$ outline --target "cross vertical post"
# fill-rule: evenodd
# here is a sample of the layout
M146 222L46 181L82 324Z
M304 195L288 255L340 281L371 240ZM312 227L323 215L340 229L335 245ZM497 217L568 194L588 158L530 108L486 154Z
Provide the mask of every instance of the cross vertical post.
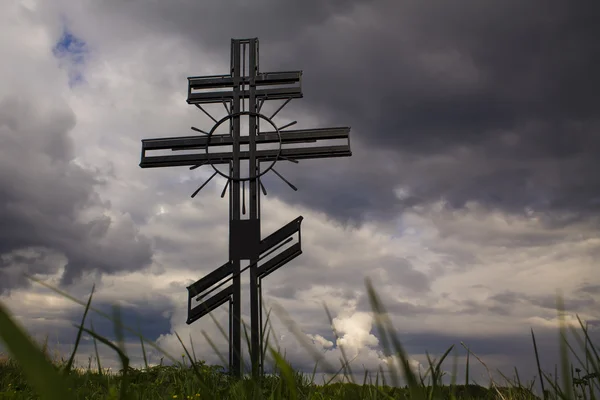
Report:
M251 354L252 376L256 378L259 374L261 349L260 336L260 325L259 314L260 308L258 292L257 263L258 265L258 251L250 261L250 295L251 317L251 342L250 350ZM248 70L250 90L248 100L249 111L256 113L257 109L255 87L257 68L256 61L258 40L254 39L249 41L249 66ZM258 175L258 167L255 154L256 152L256 117L251 115L249 119L249 175ZM256 178L249 181L250 212L249 219L257 221L258 233L257 241L260 241L260 211L258 207L258 199L260 194L258 191Z
M240 278L241 261L232 243L232 235L236 235L237 224L240 219L240 162L239 157L240 145L239 141L240 137L240 117L238 114L240 111L240 83L241 79L240 62L240 41L232 39L232 61L233 90L232 113L233 117L232 144L232 159L231 163L232 177L230 195L230 226L229 257L233 264L233 290L232 309L233 313L232 320L233 324L231 341L233 350L231 372L236 376L241 376L241 332L240 328L241 320L241 293Z

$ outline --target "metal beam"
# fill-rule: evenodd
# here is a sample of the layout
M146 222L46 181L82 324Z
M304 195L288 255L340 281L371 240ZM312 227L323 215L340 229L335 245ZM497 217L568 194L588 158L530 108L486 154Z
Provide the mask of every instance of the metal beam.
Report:
M218 307L223 304L227 301L232 297L234 293L233 289L233 285L230 286L213 296L209 299L203 302L197 306L188 310L188 317L186 323L188 325L192 323L211 312ZM192 297L189 293L188 296Z
M261 241L259 251L261 255L266 252L300 230L300 225L304 217L300 216L276 231Z
M228 164L232 159L232 155L229 151L225 153L209 153L178 155L156 156L142 156L142 162L138 165L142 168L168 167L179 166L193 166L209 161L215 165ZM349 145L340 145L338 146L331 146L282 149L280 155L284 157L291 158L296 160L305 159L347 157L352 155ZM262 150L256 152L256 158L261 162L274 160L278 154L278 150ZM249 151L241 151L239 154L239 160L245 160L249 159Z
M251 90L247 91L239 91L239 98L250 98L250 91L254 92L257 100L293 98L302 98L301 81L302 71L287 71L285 72L279 72L261 73L257 74ZM232 75L215 75L217 76L199 77L188 77L188 96L187 100L188 104L203 104L234 100L234 90L217 90L211 91L211 89L216 89L233 88L237 80L241 84L250 86L251 80L251 76L239 76L239 81ZM290 85L289 87L269 88L260 88L273 85L283 86ZM194 90L200 90L200 92L194 92Z
M204 76L187 77L189 90L201 90L223 88L232 88L234 84L233 77L229 74L224 75ZM283 85L300 83L302 75L302 71L285 71L283 72L270 72L258 73L256 76L255 83L257 87L272 85ZM240 79L240 82L249 86L251 80L251 76L245 76Z
M301 243L297 243L292 246L258 267L257 272L258 276L262 279L282 266L295 258L301 254L302 254Z
M235 96L233 91L216 91L212 92L190 93L189 92L187 102L189 104L199 104L220 103L223 101L233 101ZM302 98L303 96L301 87L291 87L289 88L281 88L259 89L256 90L256 100L272 100L292 98ZM239 98L247 99L250 96L249 91L244 91L239 93Z
M229 135L211 135L210 142L205 134L201 136L171 137L154 139L146 139L142 140L142 151L171 149L172 150L203 149L207 143L211 146L224 146L233 144L233 138ZM332 128L308 129L292 130L281 132L281 138L282 144L305 143L309 143L321 140L349 139L350 127L334 127ZM257 135L255 140L257 145L262 144L270 144L279 142L279 135L275 132L270 131L268 132L261 132ZM249 144L249 136L240 136L240 144Z
M189 286L187 288L191 296L196 296L200 294L204 291L208 289L215 284L224 279L233 272L233 269L231 261L229 261L223 265Z
M258 295L258 282L256 272L256 265L250 266L250 304L251 324L250 347L252 371L252 375L254 379L259 379L261 349L260 348L259 309L260 307ZM248 237L247 240L255 245L254 257L249 260L253 264L257 263L259 258L260 228L260 214L258 208L258 189L256 180L249 181L249 206L250 210L249 217L249 221L256 221L258 231L255 238ZM257 69L257 50L256 41L250 41L249 46L248 68L249 86L250 88L248 102L248 110L255 113L257 109L256 93L255 89L257 85L256 77ZM250 115L248 136L249 140L249 169L256 171L259 164L256 155L257 117Z
M240 117L238 116L231 121L233 142L231 157L230 170L234 179L230 184L230 221L229 244L229 258L233 264L233 272L234 274L232 286L233 290L232 309L232 316L233 326L231 340L233 352L231 369L234 376L242 377L241 346L242 342L241 333L241 282L240 273L241 267L240 258L236 255L236 250L232 245L231 221L240 221L240 197L241 191L239 179L240 175L239 143L240 133ZM244 75L241 69L241 56L240 52L241 48L239 40L232 40L232 47L231 74L233 78L234 85L232 95L232 113L237 115L240 111L240 78Z

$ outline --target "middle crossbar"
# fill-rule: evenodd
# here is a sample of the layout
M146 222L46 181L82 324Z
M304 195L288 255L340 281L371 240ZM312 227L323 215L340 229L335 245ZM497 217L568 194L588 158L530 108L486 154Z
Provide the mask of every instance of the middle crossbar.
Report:
M233 138L229 135L213 135L209 141L208 136L195 136L149 139L142 140L142 151L155 150L181 150L199 148L204 148L208 142L210 146L225 146L233 144ZM281 138L282 144L301 143L308 143L320 140L345 139L349 137L350 127L335 127L329 128L292 130L281 132ZM262 132L254 139L257 144L279 143L279 135L275 132ZM242 136L238 139L240 144L249 144L249 136Z

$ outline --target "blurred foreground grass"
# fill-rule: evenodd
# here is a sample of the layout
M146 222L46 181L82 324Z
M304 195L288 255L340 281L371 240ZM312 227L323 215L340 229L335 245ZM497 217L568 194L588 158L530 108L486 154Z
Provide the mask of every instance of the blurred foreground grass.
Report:
M456 383L456 358L453 365L451 385L444 385L442 365L455 346L450 347L438 361L428 357L429 367L424 373L415 373L381 302L368 279L366 284L380 341L387 356L395 355L399 360L399 368L390 362L391 382L386 382L381 368L374 378L365 370L363 382L358 384L353 380L352 360L348 360L342 348L343 359L339 368L326 363L298 330L291 329L298 339L315 358L315 368L311 377L294 371L279 350L269 345L270 329L262 330L266 333L264 353L275 365L274 372L256 380L247 377L239 380L225 374L221 367L209 366L196 359L194 347L191 341L192 355L176 333L186 356L178 360L131 328L122 324L118 307L113 308L113 315L107 315L91 306L94 288L87 302L83 302L34 278L29 278L84 306L82 321L79 325L73 352L68 359L49 355L47 341L40 346L14 320L0 302L0 337L11 356L0 356L0 399L162 399L428 399L600 399L600 359L596 347L590 339L586 325L577 317L581 330L569 327L578 347L585 358L581 360L574 348L567 340L562 299L558 297L557 308L560 321L561 381L557 379L557 373L551 374L541 370L535 336L532 329L532 355L537 361L539 376L532 382L522 383L516 370L512 380L504 376L504 383L495 382L489 370L490 384L488 388L470 384L469 373L469 362L471 355L487 369L486 365L462 343L467 355L465 384ZM131 368L123 342L124 329L140 336L145 367L140 369ZM114 322L116 343L96 333L92 325L85 329L85 319L90 310ZM80 339L84 333L92 337L96 354L83 369L74 367L74 359ZM118 354L122 367L118 374L109 373L102 367L98 352L98 344L108 346ZM172 361L172 365L148 366L145 345L151 346ZM320 385L313 383L318 365L333 377ZM569 363L569 353L578 363L577 367ZM543 393L543 397L535 397L534 392ZM270 328L269 314L265 326ZM209 337L209 344L216 350ZM402 388L400 378L406 384Z

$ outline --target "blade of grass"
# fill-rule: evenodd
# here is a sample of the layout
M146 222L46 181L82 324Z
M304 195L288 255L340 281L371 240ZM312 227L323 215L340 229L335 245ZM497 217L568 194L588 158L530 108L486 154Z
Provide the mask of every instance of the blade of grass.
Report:
M474 353L462 342L461 341L461 345L477 359L484 367L488 373L490 381L490 387L495 389L496 393L504 400L506 399L498 389L493 379L491 372L485 363Z
M192 359L189 352L186 347L183 343L180 337L176 331L175 330L175 334L177 338L182 346L189 360L192 365L193 370L195 374L198 379L197 383L201 386L202 390L205 394L207 396L210 391L208 387L206 386L204 382L201 374L196 364Z
M367 390L367 384L368 372L366 368L365 368L363 363L364 374L361 393L363 399L364 397L365 399L365 393Z
M465 385L468 389L469 381L469 369L470 353L471 352L467 351L466 369L465 381Z
M352 383L356 383L353 377L352 371L343 345L338 346L341 352L344 362L347 366L347 375L345 372L345 376L350 375L350 379ZM333 318L330 311L325 303L322 304L325 310L329 320L330 326L333 332L336 339L336 343L339 343L339 336L337 330L336 330L333 322Z
M585 368L586 372L589 371L589 364L590 362L588 354L589 354L588 342L586 337L584 348L584 353L586 357L586 363ZM595 393L593 385L588 385L589 387L589 398L595 400ZM588 327L588 323L586 320L585 329L584 331L587 331ZM578 320L580 324L581 325L582 325L578 315L577 316ZM600 384L600 378L598 381L599 381ZM593 383L597 383L595 382L593 381Z
M143 357L145 369L148 370L149 367L148 366L147 355L145 349L142 333L141 335L141 329L139 326L139 320L138 322L138 331L140 331L140 336L139 334L140 341Z
M250 337L248 331L248 326L244 320L242 326L244 331L244 335L248 349L251 350ZM241 361L242 359L242 363L246 368L246 370L250 371L251 377L253 373L253 367L251 357L248 358L250 358L249 362L248 360L245 361L242 356Z
M314 365L313 371L311 377L311 384L314 383L314 379L316 372L318 364L318 362L315 362L315 367Z
M535 337L533 329L531 327L531 332L534 349L537 367L539 375L542 394L544 400L547 400L547 394L544 385L544 379L542 374L538 351Z
M72 393L67 392L65 382L63 378L39 348L29 339L28 335L23 328L18 325L13 319L2 303L0 303L0 337L13 357L19 364L28 381L35 390L42 400L50 400L73 399Z
M222 354L215 345L213 341L212 340L204 330L201 331L201 332L213 350L217 355L223 364L224 365L228 365L228 363L225 359Z
M228 339L228 334L227 334L222 326L215 317L212 312L208 313L208 314L213 321L215 323L221 334L225 339ZM240 322L233 321L233 323L238 323Z
M120 307L117 303L112 306L113 316L112 320L114 325L115 333L115 337L119 348L126 356L126 352L124 343L123 324L122 326L121 313Z
M400 386L400 382L398 376L393 360L393 354L390 343L388 339L388 333L386 329L384 315L385 311L371 284L370 279L366 278L365 282L371 307L374 314L374 320L385 355L391 359L390 373L393 386L398 387ZM411 370L411 378L414 382L413 385L417 385L417 382Z
M567 339L564 335L560 334L561 338L564 342L570 352L575 358L581 366L585 369L585 364L577 354ZM583 341L581 343L583 346ZM580 337L579 340L581 340Z
M514 367L515 374L517 381L518 387L521 388L522 386L520 377L518 371L516 367Z
M262 328L262 342L261 357L262 361L261 370L261 374L264 375L264 367L267 355L267 350L270 342L270 338L271 330L268 326L270 315L270 309L267 313L266 320Z
M97 341L95 337L92 337L93 340L95 352L98 368L98 372L100 376L101 378L103 374L97 345ZM93 324L93 323L94 322L90 321L91 330L94 331Z
M73 351L69 359L65 368L65 373L67 374L70 372L74 359L81 337L82 331L78 330L75 342ZM84 326L86 317L90 306L95 289L95 285L93 285L91 291L91 292L85 307L81 323L81 326Z
M101 336L96 333L81 326L74 325L76 328L81 329L90 335L111 348L116 351L119 356L122 366L122 370L120 394L120 399L125 399L127 395L128 381L127 379L129 370L129 358L120 347L114 344L107 339Z
M444 361L447 357L450 352L454 347L454 345L451 345L442 356L435 367L436 375L437 378L438 376L441 380L441 366Z
M497 371L507 383L508 395L510 399L516 398L515 397L513 394L514 392L514 382L513 382L507 377L498 369L496 369ZM492 381L490 384L490 388L492 388Z
M574 395L572 389L572 385L569 381L569 360L567 348L566 329L564 303L562 295L559 290L556 299L559 324L559 337L560 345L561 367L561 372L563 384L563 388L567 399L574 399Z
M323 355L319 353L299 327L282 306L274 302L272 308L276 316L286 325L288 329L313 358L315 362L320 361L324 366L324 372L330 374L335 373L336 369L325 359Z
M454 345L451 345L442 356L433 369L432 377L433 385L432 384L431 399L436 395L436 399L442 395L441 391L441 387L443 386L441 371L441 366L444 361L450 352L454 347ZM430 367L434 365L430 363Z
M600 375L600 357L597 350L595 346L592 342L590 336L589 336L587 327L585 327L580 318L577 314L577 318L582 330L583 330L586 342L592 350L589 357L590 361L591 362L596 374ZM588 354L589 350L587 350L586 355ZM596 357L592 357L592 352L593 354Z
M425 377L421 372L421 368L419 364L419 367L418 376L422 387L426 387L425 379L428 374L429 370L429 369L426 370Z
M371 306L376 316L376 320L381 319L381 323L378 324L378 329L381 328L380 335L384 332L388 332L396 354L400 359L400 363L402 367L404 376L408 384L411 396L411 399L423 399L425 395L422 390L423 388L419 386L413 371L411 370L408 358L402 346L396 336L395 331L388 317L385 309L374 289L370 279L366 277L365 281ZM399 387L399 383L393 386Z
M344 366L342 365L337 371L324 385L325 386L330 385L333 380L337 378L342 370L343 370Z
M507 383L507 384L511 386L515 383L512 381L498 369L495 370L502 376L502 377Z
M547 382L552 388L553 389L555 394L555 398L559 397L564 400L568 399L567 398L558 384L556 375L555 373L554 380L545 373L544 372L544 376Z
M555 364L555 369L554 382L556 387L559 387L558 382L558 374L557 370L558 372L557 364ZM561 392L562 394L562 391Z
M192 354L194 358L194 362L197 363L197 360L195 351L192 338L191 333L189 335L191 350L192 348Z
M454 358L452 371L451 382L450 396L451 400L455 400L456 398L456 382L457 378L458 360L458 354L455 348L454 353Z
M269 309L267 313L267 321L264 323L269 325L269 332L273 332L273 338L275 342L277 351L280 352L280 346L279 342L277 338L277 335L273 328L272 323L270 319L271 309ZM265 305L264 307L264 303L263 306L264 311L267 311Z
M436 390L436 383L434 377L434 362L431 358L428 352L426 350L426 355L428 362L429 365L425 376L426 376L431 374L430 380L431 384L427 386L427 399L432 400L433 399L434 393Z
M272 356L279 368L288 388L289 398L292 400L297 400L297 391L296 382L294 378L293 371L291 367L281 356L278 352L271 348L270 351Z

